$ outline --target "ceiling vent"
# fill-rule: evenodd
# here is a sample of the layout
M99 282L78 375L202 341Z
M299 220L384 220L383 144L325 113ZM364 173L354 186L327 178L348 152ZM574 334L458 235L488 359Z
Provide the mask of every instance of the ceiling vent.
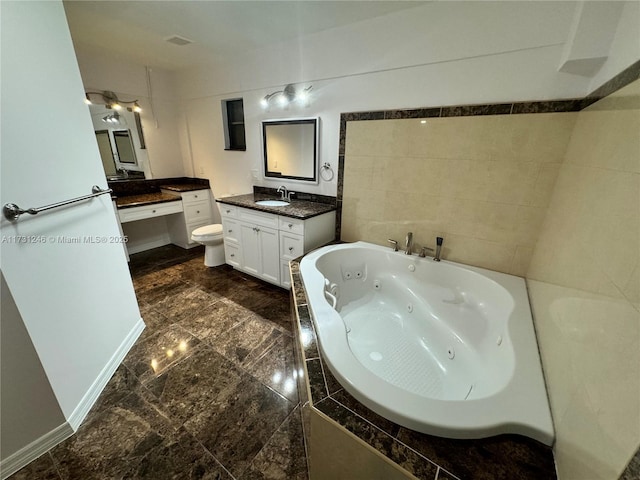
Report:
M172 35L164 40L168 42L176 45L181 46L187 45L193 43L193 41L187 38L177 35Z

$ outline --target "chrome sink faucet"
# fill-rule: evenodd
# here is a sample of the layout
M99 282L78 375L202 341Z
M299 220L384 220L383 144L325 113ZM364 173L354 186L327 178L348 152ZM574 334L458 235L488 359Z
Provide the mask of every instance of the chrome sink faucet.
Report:
M276 192L281 194L281 200L283 200L283 201L288 199L288 191L286 187L284 186L279 186Z
M412 253L413 238L413 234L412 232L408 232L406 237L405 244L405 254L407 255L411 255Z

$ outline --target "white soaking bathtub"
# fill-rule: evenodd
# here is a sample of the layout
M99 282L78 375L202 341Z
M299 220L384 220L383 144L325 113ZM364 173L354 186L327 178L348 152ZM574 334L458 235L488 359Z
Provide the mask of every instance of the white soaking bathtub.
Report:
M403 426L427 434L460 439L481 438L506 433L525 435L550 446L555 438L525 284L523 278L445 261L436 262L429 257L408 256L388 248L362 242L320 248L301 260L300 270L324 360L341 385L359 401L377 413Z

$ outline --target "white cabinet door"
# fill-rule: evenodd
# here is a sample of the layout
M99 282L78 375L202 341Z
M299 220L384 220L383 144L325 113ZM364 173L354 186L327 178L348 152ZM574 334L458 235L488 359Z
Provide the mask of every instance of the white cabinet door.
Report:
M240 248L242 252L242 259L241 268L252 275L260 276L261 268L260 261L260 245L257 227L254 225L241 222L240 224Z
M270 282L279 284L280 272L279 243L279 234L278 230L265 227L258 227L258 234L260 246L261 268L261 273L260 277Z
M244 271L257 277L273 283L279 283L280 273L279 244L279 234L278 230L245 222L238 222L240 231L240 249L242 253L241 269Z

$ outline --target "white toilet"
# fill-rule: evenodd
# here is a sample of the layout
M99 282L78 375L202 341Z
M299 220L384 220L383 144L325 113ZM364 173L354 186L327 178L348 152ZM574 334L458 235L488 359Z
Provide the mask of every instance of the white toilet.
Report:
M223 238L223 229L221 224L213 224L200 227L193 231L191 239L196 242L205 246L205 257L204 264L208 267L213 267L221 265L225 263L225 258Z

